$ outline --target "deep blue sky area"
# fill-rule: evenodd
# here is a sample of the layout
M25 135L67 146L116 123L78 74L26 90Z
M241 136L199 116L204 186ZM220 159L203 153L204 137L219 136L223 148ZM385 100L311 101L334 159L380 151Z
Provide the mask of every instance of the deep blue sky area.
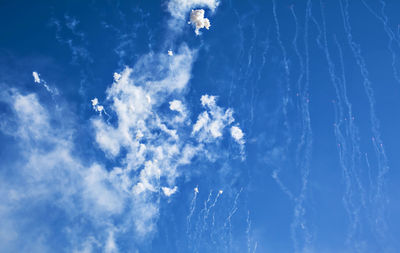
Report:
M400 15L400 2L392 0L301 0L242 0L84 1L4 1L0 6L0 252L238 252L353 253L400 252L400 200L398 196L400 181Z

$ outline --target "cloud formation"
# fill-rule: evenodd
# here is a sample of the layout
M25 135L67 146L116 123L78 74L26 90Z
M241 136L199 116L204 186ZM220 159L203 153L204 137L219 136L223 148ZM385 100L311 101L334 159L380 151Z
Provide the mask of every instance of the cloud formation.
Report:
M192 65L196 53L183 44L172 58L161 54L151 54L143 56L133 68L127 68L120 73L114 75L114 82L107 91L107 99L110 105L110 109L116 117L115 124L111 124L100 117L93 118L92 123L95 130L96 141L100 148L112 159L122 156L122 165L111 169L110 173L114 187L123 190L126 194L130 194L133 201L136 231L139 236L144 237L154 232L157 219L159 215L159 205L156 200L160 198L160 192L169 197L177 192L176 180L181 174L179 168L190 163L195 156L206 156L207 148L204 144L210 144L223 138L224 129L234 122L233 110L229 108L225 110L217 105L216 96L202 95L201 104L206 110L198 116L197 122L193 125L186 119L190 112L181 98L185 94L191 74ZM169 106L169 111L161 110L163 106ZM168 96L174 99L167 100ZM97 101L91 102L97 105Z
M188 23L193 25L194 26L196 35L200 35L200 29L205 28L206 28L208 31L211 25L209 19L204 17L205 11L202 9L195 9L197 10L192 10L190 14L190 20Z
M101 116L102 112L104 112L105 114L104 107L101 105L100 105L97 98L95 98L91 100L92 106L94 111L95 110L97 113L98 111Z
M225 110L224 108L220 107L216 104L217 97L208 95L203 95L200 100L202 105L206 110L198 116L197 120L193 127L192 131L192 135L196 137L200 142L211 142L222 137L224 129L228 126L232 124L235 120L233 116L233 109L229 108Z
M217 105L216 97L207 95L201 96L201 105L204 111L195 117L196 123L192 124L192 108L185 103L185 97L191 77L192 68L198 52L183 43L178 47L163 53L150 52L140 57L132 68L128 67L113 75L114 80L106 92L106 99L100 104L96 97L90 101L94 111L98 113L90 121L93 132L95 148L103 152L110 163L106 165L94 158L90 161L84 161L75 153L77 149L73 129L80 129L69 117L52 111L51 106L42 104L36 94L21 94L15 91L2 97L15 114L7 120L11 123L1 124L1 131L18 139L18 145L23 146L23 161L12 165L18 168L17 172L21 185L17 187L6 185L7 179L0 175L1 195L0 218L9 222L3 226L10 229L10 241L17 245L12 234L20 234L25 227L14 214L18 206L30 205L38 209L42 206L60 212L63 216L87 222L86 227L94 227L98 232L89 236L78 223L76 228L59 226L55 228L67 233L72 252L88 252L95 251L118 252L117 238L119 234L133 229L137 238L147 238L155 232L160 210L160 202L178 193L177 179L184 173L180 170L191 163L194 157L209 157L209 146L218 145L226 130L234 121L232 108L225 109ZM196 7L205 7L213 11L218 7L218 1L206 0L189 1L171 0L168 5L173 20L185 25L189 11ZM204 10L193 10L190 18L198 33L201 28L210 28L209 20L204 17ZM50 88L40 74L34 70L32 74L34 82L46 88L50 93L55 94L57 90ZM7 251L27 251L0 240L0 249ZM68 18L67 26L77 37L80 33L76 33L77 20ZM18 126L16 130L10 126L14 123ZM123 220L119 224L115 224L114 220ZM32 223L37 218L33 214ZM56 22L57 34L60 32ZM45 240L40 246L47 245ZM104 113L109 119L103 119ZM41 226L48 226L45 221ZM48 250L37 250L42 253ZM185 172L189 177L191 172Z
M113 214L120 214L123 206L123 199L119 190L108 186L108 174L104 168L97 163L86 167L81 160L74 155L75 145L72 138L73 133L68 112L59 111L55 113L43 106L35 94L29 94L23 95L13 89L1 94L0 100L8 105L12 112L2 124L0 130L4 134L15 137L16 145L22 147L18 151L19 160L10 162L2 165L13 169L12 175L0 174L0 220L8 222L1 226L14 236L7 238L0 236L0 251L9 252L52 252L48 245L52 244L53 237L34 231L38 227L51 233L61 233L66 241L64 246L73 251L76 246L87 240L86 236L75 241L67 231L75 235L82 233L82 228L78 227L74 228L55 226L51 219L44 219L40 216L44 208L47 212L56 213L65 217L78 217L85 219L95 227L104 227L109 222L108 217ZM103 229L99 229L97 236L101 238ZM29 210L29 215L25 216L25 210ZM88 248L94 248L91 242ZM98 243L102 248L105 244Z

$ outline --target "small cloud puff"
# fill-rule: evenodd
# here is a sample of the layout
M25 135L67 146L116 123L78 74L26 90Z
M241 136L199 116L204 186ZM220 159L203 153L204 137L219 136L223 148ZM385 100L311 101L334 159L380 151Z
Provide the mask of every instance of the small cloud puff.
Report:
M58 95L58 90L49 86L46 81L40 78L40 74L38 72L34 71L33 70L32 74L35 83L40 84L52 95Z
M32 71L32 74L34 78L34 82L36 83L40 83L41 81L41 80L38 73L34 71L33 73Z
M217 97L215 96L210 96L206 94L207 95L203 95L200 100L201 100L201 103L203 107L206 107L211 108L215 106L216 105L216 101Z
M166 187L162 187L162 190L164 194L166 197L170 197L171 196L177 192L178 188L177 186L176 186L172 188Z
M184 107L181 101L179 100L174 100L168 103L171 105L169 106L170 110L175 111L182 113L184 112Z
M98 111L101 116L102 112L106 113L105 112L104 107L101 105L99 105L98 100L99 99L95 98L91 100L93 108L97 113Z
M115 82L116 80L116 82L119 81L120 77L121 79L121 74L115 72L113 76Z
M196 35L200 35L200 34L199 30L203 28L209 29L211 25L209 19L204 17L205 11L202 9L198 9L196 10L192 10L190 16L190 20L188 23L193 25L195 27L195 31Z
M244 144L244 140L243 139L244 135L241 129L237 126L232 126L230 130L231 134L231 135L237 143L241 144L242 145Z

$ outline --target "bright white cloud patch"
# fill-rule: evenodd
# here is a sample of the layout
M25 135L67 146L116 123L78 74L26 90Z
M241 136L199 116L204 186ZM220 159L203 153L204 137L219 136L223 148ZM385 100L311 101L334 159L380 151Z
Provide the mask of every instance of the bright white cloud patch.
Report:
M179 116L178 114L174 119L175 122L182 122L186 119L187 115L187 111L185 106L183 105L182 101L178 100L174 100L170 102L169 103L169 107L171 111L173 111L178 112Z
M169 197L176 193L178 189L178 188L179 187L175 186L172 188L166 187L162 187L162 190L165 196Z
M207 95L203 95L200 100L203 107L206 107L211 108L216 106L216 101L217 97L213 96L210 96L206 94Z
M106 113L103 106L99 104L98 100L99 99L95 98L91 100L92 106L94 111L95 110L97 112L99 112L100 116L104 111L105 115Z
M211 25L209 19L204 17L205 13L206 12L202 9L198 9L196 10L192 10L190 14L190 20L188 23L193 25L194 26L196 35L199 35L200 33L199 29L206 28L208 31Z
M118 81L121 77L122 76L118 73L114 73L113 75L114 81Z
M170 102L169 101L170 107L169 107L172 111L176 111L182 113L183 113L184 109L184 107L181 101L179 100L174 100Z
M243 139L244 135L241 129L237 126L232 126L230 132L231 130L231 135L235 140L237 142L240 144L244 144L244 140Z
M35 83L40 83L41 81L38 73L34 71L33 73L32 71L32 73L34 80Z

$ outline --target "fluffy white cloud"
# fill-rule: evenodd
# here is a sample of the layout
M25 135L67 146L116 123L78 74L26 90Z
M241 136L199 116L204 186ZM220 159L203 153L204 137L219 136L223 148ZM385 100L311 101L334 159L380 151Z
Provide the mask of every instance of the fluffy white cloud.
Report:
M244 140L243 139L244 135L241 129L237 126L232 126L230 131L231 133L231 135L235 140L237 142L240 144L244 144Z
M194 26L196 35L200 35L200 29L205 28L206 28L208 31L211 25L209 19L204 17L205 13L206 12L202 9L198 9L196 10L192 10L190 14L190 20L188 23L193 25Z
M174 100L168 103L171 105L169 106L170 110L175 111L182 113L186 110L185 109L181 101L179 100Z
M97 112L99 112L100 116L104 111L105 115L106 113L103 106L99 104L98 100L99 99L95 98L91 100L92 105L93 109Z
M187 110L185 106L182 102L183 101L177 100L176 99L174 100L169 102L169 107L171 111L174 111L178 113L178 115L173 118L173 121L176 123L180 123L184 122L187 118Z
M169 197L176 193L178 189L178 188L179 187L175 186L172 188L166 187L162 187L162 190L165 196Z
M210 96L206 94L207 95L203 95L200 100L203 107L205 107L212 108L216 106L216 99L218 99L214 96Z

